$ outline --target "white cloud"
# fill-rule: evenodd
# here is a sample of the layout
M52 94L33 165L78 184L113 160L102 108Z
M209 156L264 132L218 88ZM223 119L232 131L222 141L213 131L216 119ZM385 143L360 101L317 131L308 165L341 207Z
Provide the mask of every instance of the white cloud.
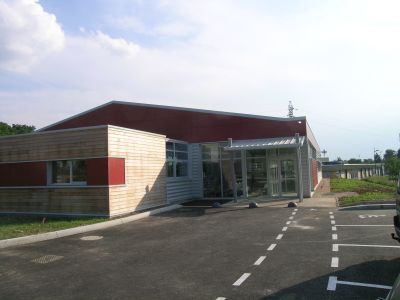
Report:
M103 47L108 50L112 53L120 55L127 57L134 57L139 52L140 48L138 45L128 41L122 38L113 38L106 34L100 31L97 31L93 37L93 39Z
M6 0L0 2L0 68L10 71L25 73L29 71L30 67L50 53L63 49L64 43L64 33L57 21L55 16L44 11L41 5L35 0Z

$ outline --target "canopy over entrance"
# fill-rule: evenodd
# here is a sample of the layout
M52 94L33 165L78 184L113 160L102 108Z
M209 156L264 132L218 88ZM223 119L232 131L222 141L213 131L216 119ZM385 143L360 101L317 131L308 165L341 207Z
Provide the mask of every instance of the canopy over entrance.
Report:
M229 145L223 149L229 151L240 150L264 149L283 148L293 148L300 147L303 145L305 138L304 136L295 136L293 137L289 137L271 138L263 139L241 140L237 141L229 140Z

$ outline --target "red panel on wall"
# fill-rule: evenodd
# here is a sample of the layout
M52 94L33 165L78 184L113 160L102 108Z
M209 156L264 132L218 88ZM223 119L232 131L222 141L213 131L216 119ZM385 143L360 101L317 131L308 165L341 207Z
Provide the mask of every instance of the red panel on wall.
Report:
M87 159L86 162L86 177L87 185L108 185L108 158L104 157L106 158L101 158Z
M315 187L318 183L318 164L317 160L312 159L312 171L313 187Z
M112 103L55 125L48 128L45 130L51 130L101 125L113 125L167 135L167 137L191 142L224 141L228 138L239 139L249 139L294 136L296 132L301 135L305 136L307 132L306 127L306 121L288 120L288 121L248 117L242 116L185 110L179 109L143 106L131 104L116 103Z
M114 158L110 157L109 159L108 157L108 171L109 185L125 184L125 159L123 158Z
M43 186L47 185L47 166L46 162L26 162L22 163L10 163L0 164L0 186Z
M87 185L110 185L125 184L125 160L122 158L104 157L106 158L102 158L86 159L86 167L87 175L86 173L87 181Z

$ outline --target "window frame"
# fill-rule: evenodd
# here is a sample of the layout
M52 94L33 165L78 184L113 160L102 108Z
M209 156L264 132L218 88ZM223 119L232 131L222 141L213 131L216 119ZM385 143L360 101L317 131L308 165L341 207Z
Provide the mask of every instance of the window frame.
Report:
M167 139L166 142L166 149L167 179L169 180L173 180L186 179L190 178L190 152L189 145L187 142L176 140L171 139ZM186 163L186 168L187 172L186 175L182 176L177 176L177 164L179 163ZM168 163L172 163L172 176L168 176ZM186 153L187 157L187 159L178 158L178 153ZM186 151L181 149L177 149L176 144L185 145L186 149ZM173 156L172 158L168 156L168 152L172 152ZM172 143L172 148L167 147L168 143Z
M48 178L47 176L48 185L55 186L86 186L87 184L87 169L86 160L84 159L59 159L61 160L57 160L49 161L47 166L48 172ZM67 163L69 170L69 182L60 183L54 182L53 181L53 164L60 161L64 162L68 162ZM76 161L81 161L85 162L85 174L86 180L84 181L74 181L73 178L73 162L75 162Z

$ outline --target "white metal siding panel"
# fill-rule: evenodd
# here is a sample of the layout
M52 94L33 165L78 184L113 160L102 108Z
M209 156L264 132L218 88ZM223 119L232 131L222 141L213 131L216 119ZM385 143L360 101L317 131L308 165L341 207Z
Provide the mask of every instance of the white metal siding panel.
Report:
M200 148L199 144L189 144L189 173L189 177L185 178L167 178L167 199L168 203L174 203L183 202L195 198L201 198L202 189L201 164L201 155Z
M176 178L168 180L167 181L167 199L168 203L175 203L180 202L191 199L191 182L192 182L190 178L179 178L175 179Z

